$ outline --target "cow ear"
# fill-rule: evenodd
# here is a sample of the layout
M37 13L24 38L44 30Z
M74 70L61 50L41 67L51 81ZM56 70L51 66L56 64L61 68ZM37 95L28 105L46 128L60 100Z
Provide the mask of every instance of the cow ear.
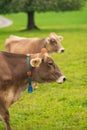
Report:
M39 58L33 58L35 59L31 59L30 63L32 67L39 67L41 63L41 59Z
M58 36L59 41L62 41L63 40L63 36Z

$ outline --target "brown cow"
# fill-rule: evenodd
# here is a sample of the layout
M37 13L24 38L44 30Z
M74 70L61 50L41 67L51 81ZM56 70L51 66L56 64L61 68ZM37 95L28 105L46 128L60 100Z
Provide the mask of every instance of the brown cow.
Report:
M17 54L5 52L0 52L0 61L1 59L0 66L0 116L3 121L4 121L6 128L6 130L12 130L9 122L10 118L8 108L17 100L18 100L21 95L26 88L27 88L28 84L28 80L27 71L28 71L26 57L28 57L28 54L27 56L23 54ZM50 82L56 81L58 83L62 83L66 80L65 76L63 76L56 64L54 62L52 58L48 56L47 52L43 50L42 49L41 53L30 55L30 62L32 74L32 81L39 82L39 83Z
M12 35L6 40L5 45L6 51L9 52L21 54L25 54L30 53L30 54L35 53L39 53L42 48L45 47L47 49L48 53L57 52L62 53L60 52L64 52L64 48L61 46L61 42L63 39L63 37L62 36L58 36L54 33L50 33L50 34L47 38L43 39L39 38L29 38L21 37L13 35ZM38 87L37 83L33 83L33 87L34 89L38 88Z
M62 36L58 36L54 33L50 33L50 34L47 38L41 39L43 38L28 38L20 37L13 35L11 35L7 40L6 38L5 45L6 51L14 53L24 54L31 53L29 54L35 53L39 53L42 48L45 47L47 49L48 53L57 52L62 53L60 52L64 52L64 48L61 46L61 42L63 39L63 37Z

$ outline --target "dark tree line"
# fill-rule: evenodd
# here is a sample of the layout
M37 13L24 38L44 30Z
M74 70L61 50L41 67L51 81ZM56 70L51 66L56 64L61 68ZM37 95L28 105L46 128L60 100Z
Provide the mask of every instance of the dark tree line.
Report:
M35 12L40 12L55 11L55 12L62 11L68 11L77 10L81 9L81 8L84 4L84 0L0 0L0 14L12 13L25 12L27 15L27 28L25 29L29 30L34 29L38 29L38 28L35 24Z

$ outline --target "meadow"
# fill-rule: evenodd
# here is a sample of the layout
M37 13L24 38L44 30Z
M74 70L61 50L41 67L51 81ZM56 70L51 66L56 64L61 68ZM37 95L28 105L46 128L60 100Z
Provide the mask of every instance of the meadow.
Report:
M54 32L64 37L62 44L65 48L65 52L61 54L51 54L56 64L60 67L63 74L67 77L67 81L63 84L52 83L46 84L39 84L39 88L37 90L30 94L26 90L18 101L10 107L9 112L10 110L10 120L11 126L13 130L87 130L87 3L83 9L83 10L78 11L66 12L61 12L57 13L53 12L43 13L36 13L35 18L36 24L40 29L41 30L25 31L20 31L26 28L26 21L27 19L26 14L22 13L14 14L8 14L4 16L12 20L13 20L13 25L10 26L5 28L0 28L0 50L5 50L4 45L5 39L9 37L12 34L25 37L39 37L43 38L48 36L50 32ZM4 126L1 120L0 122L0 130L4 130Z

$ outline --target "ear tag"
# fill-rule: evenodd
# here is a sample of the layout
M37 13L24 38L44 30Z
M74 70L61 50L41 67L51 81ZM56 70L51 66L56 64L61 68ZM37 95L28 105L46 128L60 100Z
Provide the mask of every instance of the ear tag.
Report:
M28 89L28 93L32 93L33 91L33 90L32 86L29 86Z

